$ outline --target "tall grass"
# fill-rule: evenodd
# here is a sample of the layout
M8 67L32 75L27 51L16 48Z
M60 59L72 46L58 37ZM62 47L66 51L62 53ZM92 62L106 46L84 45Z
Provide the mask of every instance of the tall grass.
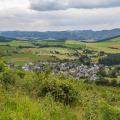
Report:
M116 87L109 87L97 86L93 84L87 84L80 80L76 80L72 78L68 78L62 75L58 76L53 75L46 73L25 72L24 77L23 75L20 79L19 75L18 71L16 71L12 73L17 75L19 76L16 77L16 81L13 87L11 86L6 90L2 85L1 83L0 86L0 120L120 120L120 89ZM77 99L76 104L64 104L66 99L66 96L70 99L75 97L74 101L75 100ZM77 91L77 94L73 94L76 93ZM37 94L40 93L40 95Z

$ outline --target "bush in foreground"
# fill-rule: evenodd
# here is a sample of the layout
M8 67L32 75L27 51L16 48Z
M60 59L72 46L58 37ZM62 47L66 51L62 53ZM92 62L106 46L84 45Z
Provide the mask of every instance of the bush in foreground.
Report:
M41 86L38 91L38 96L40 97L44 97L48 95L49 94L55 99L53 100L66 104L64 105L69 105L76 104L78 102L78 98L79 94L77 90L73 87L73 85L68 82L67 82L60 80L48 80L50 79L43 81L42 85Z

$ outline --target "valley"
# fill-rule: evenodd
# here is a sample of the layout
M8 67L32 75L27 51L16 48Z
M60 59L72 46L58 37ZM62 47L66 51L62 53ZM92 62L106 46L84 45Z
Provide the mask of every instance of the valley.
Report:
M120 120L120 0L0 0L0 120Z
M0 44L0 109L0 120L18 119L23 120L29 119L30 120L49 119L52 120L61 120L62 117L65 120L107 120L105 119L113 120L112 118L116 118L114 120L119 120L120 108L120 88L120 51L119 47L120 41L120 37L119 37L99 42L97 41L88 42L76 40L30 40L12 39L8 41L1 41Z

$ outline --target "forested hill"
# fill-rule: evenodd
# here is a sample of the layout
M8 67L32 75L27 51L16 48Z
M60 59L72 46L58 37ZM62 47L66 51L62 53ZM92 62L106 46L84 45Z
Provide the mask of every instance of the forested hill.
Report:
M0 36L0 42L7 42L12 40L14 39L10 38Z
M97 41L103 40L114 37L120 35L120 29L111 29L113 30L109 30L95 31L90 30L76 31L59 31L61 32L53 31L44 32L28 31L10 31L0 32L0 36L2 36L12 38L33 39L57 39L55 40L60 39L68 39L83 40L99 40Z

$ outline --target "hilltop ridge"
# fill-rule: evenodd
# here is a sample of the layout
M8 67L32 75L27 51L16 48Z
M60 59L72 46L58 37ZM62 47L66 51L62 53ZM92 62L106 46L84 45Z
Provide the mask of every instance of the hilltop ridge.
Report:
M108 39L113 37L118 36L120 35L120 28L116 29L108 30L95 31L91 30L82 30L66 31L49 31L45 32L31 31L8 31L0 32L0 36L12 38L30 39L33 39L31 40L36 39L34 40L39 39L51 39L58 40L62 39L61 40L65 39L69 40L68 39L80 40L84 40L88 41L95 40L99 41Z

